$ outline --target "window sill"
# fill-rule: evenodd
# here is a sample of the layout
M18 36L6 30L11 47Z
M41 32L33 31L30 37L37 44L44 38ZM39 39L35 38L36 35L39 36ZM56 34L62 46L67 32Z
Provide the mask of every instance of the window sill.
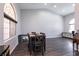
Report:
M5 43L9 41L16 37L16 35L14 35L14 36L6 40L4 40L4 44Z

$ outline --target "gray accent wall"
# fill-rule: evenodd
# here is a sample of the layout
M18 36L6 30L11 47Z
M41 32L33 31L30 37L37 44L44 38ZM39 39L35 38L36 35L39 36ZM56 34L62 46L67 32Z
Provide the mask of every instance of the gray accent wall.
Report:
M63 32L63 20L62 16L56 14L48 10L41 9L37 10L39 9L33 9L29 10L21 10L21 28L22 34L25 34L29 32L42 32L46 33L46 37L49 38L61 37L61 33Z

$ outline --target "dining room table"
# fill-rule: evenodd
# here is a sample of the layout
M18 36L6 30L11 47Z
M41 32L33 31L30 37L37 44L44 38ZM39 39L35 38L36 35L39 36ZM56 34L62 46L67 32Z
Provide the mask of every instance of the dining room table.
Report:
M29 50L33 50L34 47L33 46L39 43L40 39L42 43L40 44L43 48L44 52L46 49L46 42L45 35L44 35L41 33L29 33L29 40L28 44Z

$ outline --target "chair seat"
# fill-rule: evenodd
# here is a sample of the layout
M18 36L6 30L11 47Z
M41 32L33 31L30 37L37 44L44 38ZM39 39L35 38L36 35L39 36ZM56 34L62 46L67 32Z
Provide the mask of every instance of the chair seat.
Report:
M79 43L79 38L77 37L75 38L73 38L73 43Z

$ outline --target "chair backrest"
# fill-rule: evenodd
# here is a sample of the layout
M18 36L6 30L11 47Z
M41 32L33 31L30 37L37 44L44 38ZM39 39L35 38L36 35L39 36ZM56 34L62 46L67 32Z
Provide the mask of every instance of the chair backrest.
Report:
M32 33L27 33L29 39L29 43L32 43L30 42L34 41L35 37L34 38Z
M75 31L72 31L72 35L74 36L75 35Z

